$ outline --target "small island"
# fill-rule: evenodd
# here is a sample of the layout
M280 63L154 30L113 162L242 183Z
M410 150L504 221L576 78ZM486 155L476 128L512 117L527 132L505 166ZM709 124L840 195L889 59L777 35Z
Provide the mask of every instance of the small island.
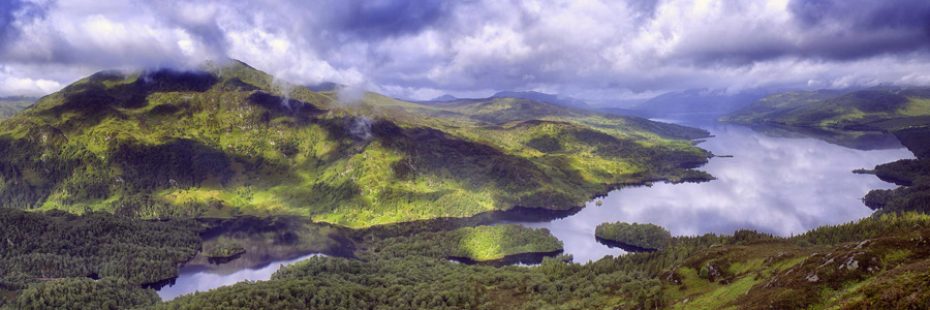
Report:
M617 223L604 223L597 226L595 233L596 238L599 242L612 247L617 247L630 252L648 252L660 250L668 246L672 239L670 232L664 228L660 226L652 224L644 224L616 222Z
M452 241L448 250L448 258L465 263L493 264L498 263L522 262L531 263L541 261L542 257L549 256L554 256L564 251L562 242L550 234L547 229L534 229L516 225L495 225L460 228L448 233L447 240Z
M246 252L245 248L244 248L237 243L225 243L221 242L205 250L204 255L209 259L210 263L219 264L225 263L236 259Z
M864 174L875 175L876 173L877 172L873 169L867 169L861 168L859 169L855 169L851 172L853 173L856 174Z

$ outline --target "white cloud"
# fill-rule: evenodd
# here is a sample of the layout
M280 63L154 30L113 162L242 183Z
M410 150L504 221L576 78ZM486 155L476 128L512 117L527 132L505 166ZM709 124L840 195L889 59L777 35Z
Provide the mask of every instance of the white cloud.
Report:
M917 25L921 10L930 12L930 5L908 0L892 8L900 18L882 25L871 18L888 9L881 4L850 5L828 1L832 10L821 12L804 5L804 0L786 0L755 2L667 0L663 1L543 0L515 2L486 0L465 2L423 1L419 2L385 1L373 4L365 1L259 1L239 3L211 0L193 2L74 0L37 4L44 9L40 15L23 8L15 11L15 21L0 31L14 34L0 51L0 64L10 67L53 67L65 72L163 65L193 65L210 58L233 57L295 83L337 82L383 90L390 95L424 97L438 93L471 94L506 89L533 89L583 96L597 102L620 96L632 98L663 91L702 87L733 89L773 86L833 86L884 83L928 84L926 67L928 38ZM21 79L54 81L65 85L81 76L22 69Z
M34 79L25 77L6 67L0 65L0 96L5 95L12 95L41 96L56 91L63 86L57 81L45 79Z

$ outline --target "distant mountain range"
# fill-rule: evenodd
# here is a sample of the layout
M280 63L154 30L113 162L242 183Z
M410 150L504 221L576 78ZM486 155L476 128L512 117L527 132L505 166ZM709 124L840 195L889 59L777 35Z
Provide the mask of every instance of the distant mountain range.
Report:
M729 93L724 90L694 89L665 93L624 111L624 112L649 118L673 118L677 116L702 117L713 119L740 109L749 105L768 94L768 91L756 90L750 90L733 93Z
M909 131L915 130L924 133L930 121L930 88L883 86L863 89L799 91L790 91L775 93L761 99L748 106L722 117L722 121L752 126L760 130L773 131L797 132L817 137L829 142L858 149L876 149L900 147L902 143L916 153L921 152L920 148L930 143L913 143Z
M767 96L722 118L726 121L749 124L766 123L793 126L836 128L882 129L889 128L890 122L894 123L893 127L904 126L904 123L922 124L928 122L930 115L930 88L882 86L864 89L850 90L826 90L781 92Z
M500 98L509 98L524 99L566 107L589 110L592 108L582 100L570 97L533 91L500 91L489 97L485 98L460 98L447 94L425 101L420 101L423 103L438 103L451 102L461 100L482 100Z

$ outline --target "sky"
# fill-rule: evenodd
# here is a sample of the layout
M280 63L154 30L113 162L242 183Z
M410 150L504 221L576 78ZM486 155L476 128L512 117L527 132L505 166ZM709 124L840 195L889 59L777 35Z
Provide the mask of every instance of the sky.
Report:
M596 103L651 97L669 91L702 88L734 92L757 88L839 88L888 84L930 86L930 0L775 0L771 1L633 0L543 0L531 1L481 0L444 1L348 0L287 1L75 0L0 0L0 95L45 95L96 71L107 69L130 70L157 67L192 68L209 60L236 58L286 81L307 85L328 81L360 87L401 98L427 99L447 94L463 97L482 97L501 90L533 90L576 97Z

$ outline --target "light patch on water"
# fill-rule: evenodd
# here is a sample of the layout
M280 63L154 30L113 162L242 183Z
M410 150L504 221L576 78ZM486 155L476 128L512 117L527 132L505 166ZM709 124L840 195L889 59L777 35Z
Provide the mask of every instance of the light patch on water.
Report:
M811 138L770 137L741 126L718 125L706 127L714 136L699 145L716 154L735 156L731 158L714 158L700 169L708 172L718 178L712 182L677 184L658 183L651 186L632 187L610 192L599 207L593 200L578 213L568 217L544 223L520 223L526 227L547 228L565 244L565 253L573 255L576 262L586 262L599 259L605 256L623 254L622 250L605 246L595 241L594 230L598 224L608 222L652 223L665 227L675 235L696 235L708 233L729 234L738 229L747 228L783 236L795 235L823 225L841 224L865 217L873 213L860 200L869 190L895 188L893 184L884 182L872 175L852 174L852 170L860 168L871 169L876 165L906 158L913 158L913 154L904 148L866 151L847 148Z
M168 301L183 295L191 294L197 292L203 292L220 287L234 284L239 282L248 281L265 281L271 279L271 276L279 269L284 266L308 259L312 257L321 256L323 254L312 254L289 260L274 261L263 267L252 269L243 269L227 274L223 274L206 271L185 271L183 270L173 285L163 287L157 291L163 301Z

